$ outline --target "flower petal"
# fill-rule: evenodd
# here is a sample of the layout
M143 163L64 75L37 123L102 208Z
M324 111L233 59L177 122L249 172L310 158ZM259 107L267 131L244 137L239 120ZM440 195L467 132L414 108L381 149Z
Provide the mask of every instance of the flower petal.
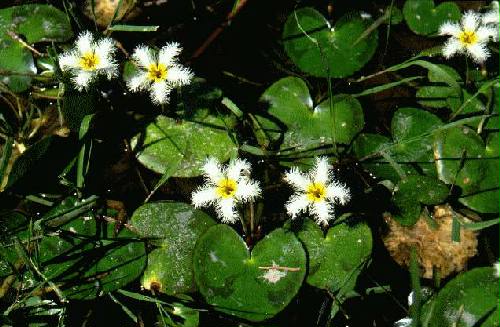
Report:
M81 70L73 77L73 78L76 88L80 91L87 88L91 83L95 76L95 72L89 72Z
M179 65L174 65L168 69L167 80L171 83L176 86L189 85L193 77L193 74L190 69Z
M478 42L488 42L490 37L494 39L494 40L498 38L498 27L494 28L494 27L485 26L481 26L476 32L476 34L478 38Z
M290 171L286 173L284 178L286 182L290 184L291 186L297 190L304 191L305 191L307 187L310 183L310 181L308 177L300 172L297 167L292 167Z
M442 51L444 57L448 59L449 58L453 56L457 53L459 53L463 51L463 49L462 45L459 40L454 38L451 38L447 40L447 41L444 45Z
M294 218L299 214L307 209L309 202L305 194L293 194L287 202L285 206L288 214L293 218Z
M80 54L91 52L93 49L93 39L92 34L88 31L86 31L81 33L76 41L76 47Z
M204 186L199 188L192 193L191 199L192 203L195 207L196 208L202 207L210 204L217 200L216 188L212 186Z
M461 23L463 30L468 31L475 31L478 27L481 21L481 18L479 14L473 11L469 10L462 16Z
M160 49L158 57L158 62L165 65L166 66L172 66L176 62L175 58L182 50L182 49L179 43L175 42L170 42L172 43L167 43L165 46Z
M151 98L154 104L163 104L168 103L169 99L169 94L171 91L171 87L164 81L159 81L161 82L156 82L152 83L151 88Z
M345 185L335 182L327 186L326 191L326 197L328 200L337 202L343 205L344 205L349 201L351 196L349 190Z
M64 71L69 69L76 68L80 65L78 65L79 58L75 52L76 51L69 51L59 55L58 59L61 70Z
M439 29L439 34L442 35L449 35L458 38L460 34L462 31L461 26L457 23L453 23L455 22L448 21L441 25Z
M226 174L228 178L235 180L238 180L242 175L243 174L250 174L250 170L251 168L250 164L244 159L240 159L238 158L234 160L231 160L226 170Z
M468 53L476 63L481 63L485 61L490 55L490 53L485 43L478 43L471 45L467 46L467 51Z
M325 201L317 201L319 202L314 202L311 207L311 212L316 218L316 222L321 225L325 225L324 226L328 225L328 221L334 218L333 215L333 210L332 205Z
M260 195L261 191L260 184L256 181L243 179L239 181L237 185L237 189L235 195L238 201L244 202L251 201Z
M140 67L148 69L151 64L155 63L154 57L150 48L146 46L140 45L135 48L133 54L132 53L132 58Z
M216 203L216 211L220 218L223 223L233 223L237 221L238 217L238 216L235 210L235 202L233 198L219 198Z
M328 158L323 156L324 157L317 157L316 159L316 163L311 173L310 174L311 179L315 182L325 184L327 183L330 177L330 172L331 166L328 162Z
M210 158L207 158L202 168L205 177L208 181L209 182L213 184L217 184L222 177L223 179L223 172L220 164L217 159L213 157L208 157Z
M141 72L131 78L127 81L127 86L130 91L135 92L146 89L149 85L149 81L148 76L146 72L141 71Z

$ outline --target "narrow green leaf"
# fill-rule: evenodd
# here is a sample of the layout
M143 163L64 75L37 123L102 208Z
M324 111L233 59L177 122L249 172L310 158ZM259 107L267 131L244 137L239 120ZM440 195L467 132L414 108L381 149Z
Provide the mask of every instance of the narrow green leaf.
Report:
M156 184L153 189L147 197L144 202L144 203L148 202L153 195L179 168L181 163L184 158L184 156L182 156L171 162L171 164L165 171L160 179Z
M221 102L224 106L225 106L234 114L239 118L241 118L243 117L243 113L233 101L226 97L224 97Z
M406 84L414 80L420 79L424 77L425 76L412 76L414 77L410 77L402 79L398 81L393 82L384 84L382 85L367 89L362 92L355 94L351 95L354 97L359 97L368 95L384 91L385 90L398 86L402 84Z
M465 229L474 231L478 231L495 225L499 223L500 221L499 217L494 219L479 222L467 223L462 223L462 227Z
M109 27L108 30L112 31L129 32L156 32L159 28L161 26L155 25L134 25L120 24L116 24L114 25Z
M78 156L77 169L77 187L82 188L84 184L85 172L84 172L86 152L86 146L85 141L82 146ZM82 141L86 135L90 127L91 122L95 114L89 114L84 117L81 123L79 133L79 140ZM90 156L89 154L86 159L89 160Z
M14 140L12 137L8 137L6 140L2 149L2 154L0 160L0 186L1 186L4 179L5 173L6 170L12 153L12 149Z

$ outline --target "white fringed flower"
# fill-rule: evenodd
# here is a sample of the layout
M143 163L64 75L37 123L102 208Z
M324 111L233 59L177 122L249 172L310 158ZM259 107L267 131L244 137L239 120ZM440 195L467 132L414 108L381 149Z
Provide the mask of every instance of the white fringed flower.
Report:
M219 162L214 158L208 158L202 169L204 173L205 180L205 184L192 193L192 203L197 208L212 205L214 205L218 216L220 217L223 223L232 223L236 222L238 218L238 214L235 209L237 204L252 201L261 194L261 190L258 182L252 180L248 177L250 174L250 164L245 160L239 159L233 160L226 166L221 166Z
M490 5L490 9L489 11L482 15L482 24L483 24L492 28L495 30L495 34L493 36L493 40L498 43L499 37L499 29L500 19L499 2L497 1L492 1Z
M439 33L441 35L447 35L451 36L445 44L442 51L445 58L449 58L457 54L464 54L472 58L475 62L480 63L484 62L490 55L487 44L491 36L493 39L498 32L490 26L482 25L481 17L478 13L471 11L467 11L463 16L460 23L448 22L444 23L440 28Z
M98 75L105 75L109 80L118 74L118 66L114 60L113 55L116 49L113 39L107 38L103 38L95 42L90 31L84 31L77 37L75 48L59 55L59 64L62 71L70 71L74 76L72 79L77 89L80 90L87 89Z
M312 170L307 174L300 173L298 168L294 167L285 175L285 179L296 191L286 204L287 211L294 219L299 213L307 211L315 217L318 224L327 225L329 220L333 219L333 204L338 203L342 205L346 204L350 199L350 192L346 186L334 180L331 172L331 168L326 157L318 157Z
M174 87L190 84L193 74L190 69L180 65L177 61L177 57L182 50L178 43L172 43L168 43L156 53L148 47L144 46L137 46L133 53L132 58L140 71L128 81L127 85L131 92L136 92L149 89L152 101L157 104L169 103L169 94Z

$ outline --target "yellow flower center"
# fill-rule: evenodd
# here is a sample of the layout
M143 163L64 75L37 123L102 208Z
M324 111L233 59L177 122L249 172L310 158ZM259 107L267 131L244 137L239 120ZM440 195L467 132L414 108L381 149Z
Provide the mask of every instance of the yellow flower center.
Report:
M225 198L229 198L234 197L235 194L237 189L237 184L235 180L228 178L223 178L218 184L216 190L217 195L220 197Z
M93 52L87 52L80 57L79 64L81 68L82 69L88 71L92 71L96 69L99 62L100 61L98 56Z
M166 66L160 63L156 64L152 64L151 63L148 69L148 77L150 81L157 82L163 81L166 79L168 71Z
M306 196L309 201L313 202L317 202L322 201L325 197L326 193L326 189L324 184L320 183L312 183L310 184L309 184L306 190Z
M476 33L474 32L476 31L462 31L459 36L459 40L462 44L467 45L472 45L476 43L478 38Z

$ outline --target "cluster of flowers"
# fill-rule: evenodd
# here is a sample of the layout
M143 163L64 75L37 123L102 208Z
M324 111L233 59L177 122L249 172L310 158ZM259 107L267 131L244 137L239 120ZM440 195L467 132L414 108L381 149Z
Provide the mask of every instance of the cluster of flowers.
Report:
M135 92L149 90L153 102L157 104L168 103L170 91L176 87L189 84L193 76L191 70L179 64L177 58L182 49L178 43L168 43L157 52L146 46L139 46L135 48L131 57L137 68L136 74L128 80L127 86L130 91ZM81 91L88 88L99 75L104 75L109 80L118 75L118 65L114 58L114 54L116 50L115 42L109 38L103 38L96 42L90 32L85 31L78 36L75 47L59 56L59 64L62 71L69 71L73 76L72 80L76 88Z
M232 161L226 166L221 165L215 158L208 158L202 169L205 177L205 184L192 193L192 203L197 208L211 205L215 206L217 214L224 223L235 223L239 217L235 209L237 204L252 201L262 193L259 183L249 178L251 165L245 160L237 159ZM332 168L326 157L318 157L312 170L307 173L302 173L295 167L285 174L285 181L291 185L295 192L290 198L285 206L289 215L294 218L301 213L307 211L313 216L318 224L328 225L328 221L334 218L333 211L335 203L343 205L350 200L350 192L346 186L336 181L332 173Z
M487 45L490 40L498 43L499 37L499 5L498 1L492 1L490 10L483 14L478 13L473 11L469 11L464 14L460 22L446 22L440 27L439 34L451 36L444 45L442 51L444 57L449 58L457 54L464 54L470 57L477 63L482 63L491 55Z

